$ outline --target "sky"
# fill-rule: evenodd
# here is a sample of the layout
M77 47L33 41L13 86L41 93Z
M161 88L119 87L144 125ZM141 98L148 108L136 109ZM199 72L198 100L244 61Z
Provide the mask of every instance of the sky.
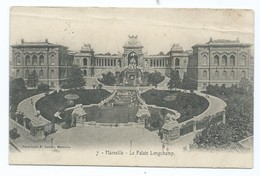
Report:
M49 42L68 46L70 50L77 51L85 44L91 44L96 53L104 53L109 52L113 54L124 51L122 47L127 40L129 35L137 35L144 47L142 51L148 54L157 54L161 51L168 52L174 43L178 43L186 50L190 50L193 45L200 43L205 43L209 41L210 37L214 39L223 39L236 40L238 37L241 42L254 44L254 16L253 11L247 10L217 10L213 9L209 10L203 9L165 9L155 8L151 9L137 8L76 8L18 7L11 8L10 27L10 45L20 43L22 38L28 42L44 41L47 38Z

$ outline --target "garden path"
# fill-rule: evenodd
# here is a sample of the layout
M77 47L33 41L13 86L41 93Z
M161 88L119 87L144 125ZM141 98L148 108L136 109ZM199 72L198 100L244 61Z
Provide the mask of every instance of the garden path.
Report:
M45 96L45 93L40 93L42 94L38 94L28 98L19 103L18 108L17 106L17 111L23 113L27 118L32 119L37 117L36 116L37 111L35 107L35 103L41 98ZM38 117L36 118L40 118L41 120L49 123L50 122L46 119L42 117ZM60 127L61 126L55 125L55 129L59 129Z

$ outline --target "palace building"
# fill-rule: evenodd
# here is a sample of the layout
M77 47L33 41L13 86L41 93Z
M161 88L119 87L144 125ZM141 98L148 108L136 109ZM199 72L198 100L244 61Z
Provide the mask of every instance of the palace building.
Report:
M237 84L241 80L242 76L252 80L253 78L253 59L251 56L251 45L244 43L240 43L238 39L234 41L226 40L214 40L210 39L210 41L204 44L197 44L193 46L193 54L190 56L187 70L189 79L195 83L199 89L205 89L209 84L214 85L218 84L220 86L224 84L229 87L233 84Z
M56 44L49 43L47 39L43 42L26 42L22 39L20 44L11 45L12 49L12 78L22 78L26 81L28 78L30 73L35 70L38 76L39 82L47 84L53 87L58 87L63 84L66 80L69 73L69 69L72 65L73 61L73 55L69 54L68 47Z
M52 87L59 87L65 82L69 73L69 69L73 64L77 65L81 68L84 78L88 80L91 77L96 78L110 71L114 73L125 69L132 70L137 69L143 72L151 72L158 71L164 75L169 76L172 70L178 70L181 78L186 77L199 89L204 89L210 84L214 85L216 84L220 85L224 84L227 86L238 83L243 76L252 80L253 74L253 60L251 54L251 44L241 43L237 40L233 41L225 40L211 40L204 44L197 44L192 47L193 51L186 51L178 44L173 44L166 54L160 53L157 55L148 55L142 51L144 47L135 35L129 35L126 43L122 47L124 52L117 54L96 54L90 44L86 44L77 52L72 55L68 50L68 47L56 44L52 44L47 41L43 42L25 42L22 40L21 44L12 45L12 76L15 78L22 78L27 80L29 73L35 70L39 77L39 81L48 84Z
M170 50L166 55L162 54L154 55L146 55L143 51L143 47L144 47L138 39L138 36L131 35L133 36L129 36L128 40L123 46L123 54L111 55L110 53L104 54L95 54L94 50L92 49L90 44L86 44L82 47L80 51L76 53L74 59L74 63L80 66L83 72L85 77L98 77L103 73L111 71L112 72L121 71L132 65L140 69L144 72L152 72L155 70L161 72L162 74L169 75L172 69L178 69L181 77L187 72L188 58L188 52L183 50L183 48L178 44L174 44Z

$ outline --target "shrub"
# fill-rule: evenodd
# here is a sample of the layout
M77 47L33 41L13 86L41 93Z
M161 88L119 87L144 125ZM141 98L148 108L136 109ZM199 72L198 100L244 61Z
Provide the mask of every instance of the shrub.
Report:
M47 84L42 83L38 85L37 90L40 91L45 91L46 92L50 90L49 87L49 85Z

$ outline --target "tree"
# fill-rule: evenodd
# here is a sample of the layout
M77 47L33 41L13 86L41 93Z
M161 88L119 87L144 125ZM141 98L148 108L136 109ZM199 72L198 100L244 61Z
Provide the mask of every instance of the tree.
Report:
M152 73L149 73L148 76L148 83L154 85L155 86L160 83L160 82L164 80L164 76L162 76L160 72L156 72Z
M225 90L226 94L221 96L224 97L227 104L226 111L226 124L219 125L213 123L215 122L210 122L202 132L200 136L197 136L194 140L193 146L197 148L217 148L221 147L221 148L230 146L230 144L240 141L245 138L253 135L253 96L252 92L248 91L247 95L243 94L238 88L237 85L234 85L230 88L224 88L224 86L221 88L218 86L213 86L215 90L219 90L219 93L214 95L218 96L222 92L221 89L227 89Z
M67 88L72 88L83 87L85 84L86 83L83 77L83 74L80 68L78 67L80 66L73 65L71 68L69 78L68 76L67 84L64 85L66 89Z
M12 95L21 94L27 90L25 83L25 82L22 78L18 78L13 80L10 82L10 93L11 97Z
M211 123L209 122L206 126L206 127L202 132L202 133L197 135L194 139L193 142L192 147L198 148L211 149L226 149L230 146L232 142L230 140L231 136L231 132L226 125L221 122L222 123Z
M35 70L33 70L29 75L27 82L27 86L30 87L31 87L35 88L37 85L39 81L38 78L38 76Z
M110 86L115 84L116 78L113 74L113 73L109 71L107 74L102 74L102 79L100 80L103 84L107 85L111 85Z
M168 88L171 89L176 88L180 88L182 84L182 81L180 77L179 72L178 70L173 70L170 75L170 81L168 83Z
M226 121L232 131L232 141L236 142L241 140L253 134L253 97L251 96L241 95L240 97L236 96L234 96L230 97L226 108Z
M250 84L250 80L244 77L242 77L239 83L240 87L243 87L241 88L246 89L249 84Z
M25 85L25 81L21 78L19 78L12 80L10 83L10 103L11 111L16 111L16 107L18 104L20 100L20 96L21 98L25 93L27 89Z

